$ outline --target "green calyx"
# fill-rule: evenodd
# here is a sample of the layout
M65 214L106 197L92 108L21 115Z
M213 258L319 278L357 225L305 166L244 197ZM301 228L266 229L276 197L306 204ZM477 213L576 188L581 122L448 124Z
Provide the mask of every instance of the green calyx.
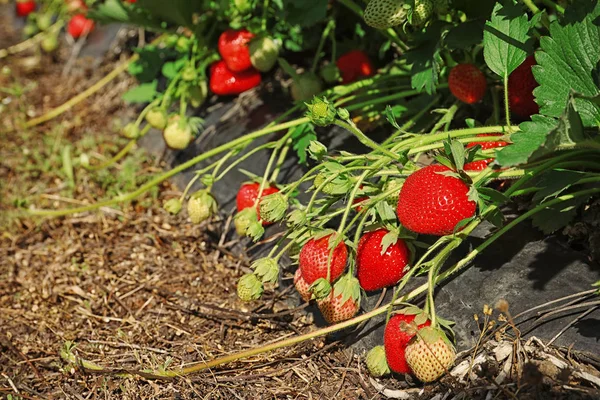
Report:
M176 215L181 211L182 207L182 202L177 198L172 198L174 199L170 199L165 202L164 201L163 207L167 212L173 215Z
M287 222L290 227L300 227L305 225L307 221L307 216L305 211L300 209L295 209L290 212L287 219Z
M237 288L237 292L238 296L241 300L246 302L259 299L262 295L264 288L262 283L255 274L250 273L242 276L238 282Z
M325 172L321 172L316 175L314 182L314 187L317 188L324 184L324 185L321 189L323 193L333 195L339 195L346 194L351 188L352 184L346 175L340 174L336 176L332 179L325 183L329 179L329 174Z
M216 200L212 195L209 190L205 189L192 194L189 199L187 205L188 214L192 222L196 224L200 223L206 220L216 213L218 209Z
M328 150L326 146L320 142L316 140L311 140L308 147L308 152L311 158L317 161L321 161L327 154Z
M259 206L261 218L269 222L277 222L283 219L287 211L288 205L288 201L287 197L279 192L277 192L272 194L262 197L259 202Z
M339 278L339 279L335 284L333 290L333 296L342 296L341 303L345 303L347 300L351 299L358 303L360 300L360 284L357 278L348 273Z
M325 98L322 99L317 97L314 97L311 103L305 103L308 110L305 115L310 119L312 123L318 126L327 126L333 123L337 114L336 109L332 103Z
M387 375L391 373L390 369L387 363L384 347L380 345L373 348L367 353L366 358L366 362L367 368L372 376L377 377L381 377Z
M327 298L331 294L332 288L330 283L324 278L319 278L313 282L309 289L317 300L321 300Z
M247 236L251 237L256 242L264 233L264 229L259 221L256 209L252 207L249 207L237 213L234 219L234 224L236 228L236 232L241 236Z
M279 268L277 260L271 257L265 257L257 260L252 263L251 268L254 269L254 274L260 278L263 283L276 283L278 279L279 273Z

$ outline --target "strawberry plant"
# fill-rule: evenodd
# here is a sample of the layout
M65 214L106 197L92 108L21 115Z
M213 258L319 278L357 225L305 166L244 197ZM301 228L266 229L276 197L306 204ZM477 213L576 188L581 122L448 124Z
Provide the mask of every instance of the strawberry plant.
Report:
M199 224L219 212L213 185L250 157L266 157L267 166L239 188L234 223L238 235L255 242L272 232L264 230L271 224L281 231L268 255L253 262L250 271L241 278L236 291L242 301L256 301L279 284L282 256L287 253L297 266L293 282L303 301L314 301L330 327L185 368L156 372L161 377L179 376L293 344L351 326L384 314L387 324L381 347L368 354L369 369L378 377L388 372L412 373L424 383L439 379L451 369L457 354L452 339L452 323L436 314L435 291L439 284L470 265L479 254L516 225L528 219L545 233L555 232L586 211L586 206L600 194L600 111L598 74L600 5L595 2L573 2L566 9L547 0L543 9L530 1L487 2L411 0L371 0L364 8L351 0L313 2L306 8L294 1L174 2L139 0L131 4L105 0L88 13L99 23L124 22L157 32L153 42L139 49L126 67L140 84L124 94L126 102L142 104L140 114L122 133L134 142L151 128L162 130L165 143L174 150L185 149L203 129L203 121L190 110L207 106L219 96L236 96L251 90L282 90L289 96L289 110L268 125L199 154L128 193L94 204L59 211L30 207L28 214L48 217L91 211L136 198L179 172L204 162L180 198L168 202L164 208L175 215L185 208L191 221ZM495 227L485 240L452 265L449 256L483 222ZM327 149L326 128L336 126L362 145L358 151ZM362 294L393 286L393 300L374 309L362 309ZM292 157L304 168L298 179L282 179L280 172L285 161ZM520 215L508 218L502 211L518 202ZM188 196L189 189L199 181L203 188ZM412 285L420 275L426 282L419 286ZM59 108L35 124L65 110ZM385 133L380 141L373 132Z

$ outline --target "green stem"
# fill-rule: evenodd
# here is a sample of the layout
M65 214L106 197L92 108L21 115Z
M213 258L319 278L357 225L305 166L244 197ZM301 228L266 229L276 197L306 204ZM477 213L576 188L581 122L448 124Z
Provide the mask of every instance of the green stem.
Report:
M398 155L382 147L371 139L369 138L353 124L352 124L336 119L334 122L334 124L350 132L355 135L360 142L366 146L374 150L378 151L394 160L398 159Z
M292 142L291 138L289 138L280 153L279 158L276 164L276 166L271 176L270 181L272 182L276 182L281 169L284 163L292 143Z
M508 84L508 74L505 68L504 85L504 96L505 114L506 124L510 133L512 133L511 131L510 114L509 99Z
M335 26L335 19L330 19L323 31L312 63L310 71L313 73L315 73L319 61L321 57L321 54L325 41L329 35L330 30Z
M541 0L542 3L548 7L549 7L553 9L562 14L566 13L564 7L561 6L550 0Z
M523 2L534 14L538 14L540 11L540 9L534 4L532 0L523 0Z
M261 30L262 32L266 32L267 26L267 19L269 3L269 0L264 0L263 3L263 11L261 19Z
M180 172L185 170L200 162L237 146L268 134L283 130L309 122L308 118L305 117L277 125L268 127L243 136L230 142L217 147L199 155L162 174L143 185L136 190L132 192L117 196L111 199L86 206L60 210L29 209L27 212L32 215L54 217L95 210L104 207L115 205L122 202L130 201L146 192L152 188Z

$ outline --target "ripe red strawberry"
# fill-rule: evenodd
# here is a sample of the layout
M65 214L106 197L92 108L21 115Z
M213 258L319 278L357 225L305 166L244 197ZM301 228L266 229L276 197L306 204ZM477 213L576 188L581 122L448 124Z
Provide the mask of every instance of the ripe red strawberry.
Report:
M68 32L75 40L85 34L87 34L93 30L95 24L93 20L87 18L82 14L75 14L71 19L68 24L67 29Z
M489 157L488 159L473 161L464 165L464 170L469 171L481 171L485 169L494 159ZM474 142L470 143L465 147L470 148L480 144L482 150L492 149L494 148L503 147L510 144L504 141L491 141L489 142ZM490 133L486 134L478 134L477 137L492 136L498 135L495 133Z
M211 65L210 70L210 78L209 85L212 92L218 95L236 95L251 89L257 86L261 83L261 76L259 72L252 68L242 72L235 72L230 70L227 66L225 62L221 60Z
M388 367L395 372L406 374L411 373L411 369L406 360L405 355L405 350L407 345L414 335L407 332L401 328L403 322L410 325L414 320L416 315L400 314L395 314L390 319L385 327L384 336L384 345ZM426 322L418 326L419 329L432 324L428 319Z
M476 209L476 203L468 198L469 187L457 177L441 175L440 173L450 171L448 167L441 165L430 165L411 174L405 181L400 193L397 209L397 214L401 224L412 231L417 233L441 236L451 234L458 223L462 220L473 216Z
M329 254L330 256L329 241L332 234L317 239L311 238L302 248L299 255L299 268L304 278L309 285L320 278L327 279ZM343 272L346 266L347 258L347 249L344 243L340 242L333 251L330 264L330 282L335 281Z
M379 229L374 231L365 233L361 238L358 245L356 261L357 265L357 276L361 287L367 291L373 291L396 284L405 275L405 269L409 261L409 251L404 241L399 239L393 244L388 247L385 253L381 254L382 248L382 238L390 232L385 229Z
M321 300L317 300L317 304L323 316L328 323L333 324L347 320L355 316L360 308L360 288L357 279L348 274L340 278L340 279L327 297Z
M406 348L405 353L406 360L416 377L423 382L428 383L436 380L443 375L454 362L456 356L455 349L441 330L429 326L424 328L419 328L418 334L412 339Z
M458 99L468 104L473 104L481 101L485 93L487 85L485 76L474 64L460 64L451 69L448 79L448 83L451 93Z
M238 191L236 198L237 210L239 212L247 208L253 207L257 198L260 187L260 183L248 183L242 185ZM263 190L261 198L270 194L274 193L279 192L279 189L275 187L266 186ZM262 219L262 225L265 226L271 223ZM258 215L259 220L260 218L260 212L258 204L256 208Z
M374 68L368 56L365 52L358 50L353 50L346 53L339 57L336 64L341 73L343 84L350 83L362 78L372 76L374 73Z
M534 101L533 91L538 85L532 73L532 66L537 65L533 55L526 58L524 62L510 74L508 81L508 93L510 110L519 117L528 118L532 115L539 113L539 105Z
M300 295L302 299L306 302L310 301L312 295L310 291L310 286L304 279L299 268L298 268L294 275L294 284L296 289Z
M255 35L244 29L239 30L225 30L220 36L218 42L218 48L219 52L229 69L234 72L239 72L244 71L252 67L251 59L248 44Z
M33 0L17 0L16 5L16 12L17 16L22 17L26 17L36 9L36 2Z

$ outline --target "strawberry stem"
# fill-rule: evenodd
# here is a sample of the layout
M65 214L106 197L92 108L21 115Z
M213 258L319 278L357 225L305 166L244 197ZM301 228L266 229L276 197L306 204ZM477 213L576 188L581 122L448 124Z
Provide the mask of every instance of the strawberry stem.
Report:
M335 19L330 19L324 29L321 36L311 67L310 71L314 74L317 68L318 64L321 57L321 54L325 41L329 35L331 30L335 28Z
M64 25L64 20L59 20L45 31L43 31L21 42L11 46L5 49L0 49L0 59L22 52L34 46L43 40L47 36L59 31Z

